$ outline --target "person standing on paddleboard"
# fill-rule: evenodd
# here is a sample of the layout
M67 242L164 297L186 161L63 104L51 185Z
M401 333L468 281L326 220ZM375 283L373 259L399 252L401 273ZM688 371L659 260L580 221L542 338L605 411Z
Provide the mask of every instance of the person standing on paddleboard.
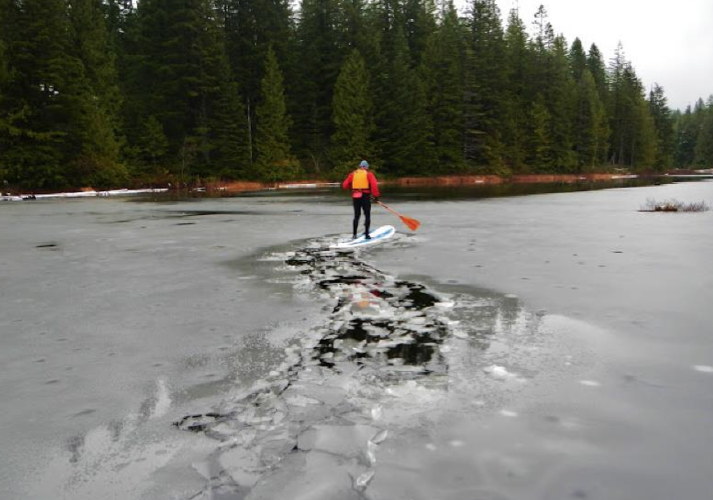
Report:
M369 166L368 161L364 160L360 163L359 168L349 174L342 184L342 189L351 189L354 210L353 229L353 239L357 239L357 233L361 212L363 211L365 219L365 238L370 239L369 231L370 227L371 197L373 196L374 201L378 202L380 196L377 179L373 173L369 171Z

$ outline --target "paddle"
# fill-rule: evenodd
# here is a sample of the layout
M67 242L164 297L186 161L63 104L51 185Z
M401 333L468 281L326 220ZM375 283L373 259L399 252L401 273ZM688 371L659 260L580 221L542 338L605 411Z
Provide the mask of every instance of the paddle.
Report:
M404 224L406 224L412 231L416 231L420 225L420 223L418 220L404 216L395 211L389 207L385 204L379 201L376 202L390 212L398 216Z

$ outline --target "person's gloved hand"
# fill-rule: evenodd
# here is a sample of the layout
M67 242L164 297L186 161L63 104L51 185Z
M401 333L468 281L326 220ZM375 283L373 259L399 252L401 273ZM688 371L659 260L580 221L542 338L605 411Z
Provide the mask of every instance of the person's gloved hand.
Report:
M373 201L377 203L379 202L379 197L373 197Z

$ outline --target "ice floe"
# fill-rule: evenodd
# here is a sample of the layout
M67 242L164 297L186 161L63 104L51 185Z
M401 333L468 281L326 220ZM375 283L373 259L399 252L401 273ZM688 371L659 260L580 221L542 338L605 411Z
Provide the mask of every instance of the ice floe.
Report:
M704 373L713 373L713 366L705 365L696 365L692 368L696 371Z

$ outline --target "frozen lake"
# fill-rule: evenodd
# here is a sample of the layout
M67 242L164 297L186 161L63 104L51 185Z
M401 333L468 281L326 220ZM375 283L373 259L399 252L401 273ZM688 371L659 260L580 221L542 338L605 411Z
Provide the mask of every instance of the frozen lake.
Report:
M713 485L713 329L713 213L638 213L647 198L713 203L713 181L658 186L492 198L459 197L442 199L417 189L382 200L423 224L416 234L408 231L395 217L375 207L372 226L393 224L399 233L390 242L352 254L327 251L328 244L351 231L351 207L345 195L326 190L297 193L265 193L233 198L150 202L127 198L48 200L0 203L0 448L0 499L371 499L375 500L708 499Z

